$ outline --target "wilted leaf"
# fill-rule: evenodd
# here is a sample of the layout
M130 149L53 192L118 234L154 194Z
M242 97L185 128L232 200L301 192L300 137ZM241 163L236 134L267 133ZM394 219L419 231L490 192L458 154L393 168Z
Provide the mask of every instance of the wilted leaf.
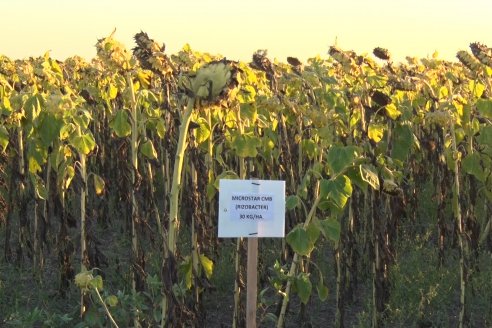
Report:
M374 190L379 190L380 188L380 184L378 175L373 165L365 164L361 165L360 166L360 174L362 178L362 180L369 184Z
M43 180L36 174L31 174L31 177L33 182L36 195L36 197L40 199L45 200L48 198L48 192L45 185Z

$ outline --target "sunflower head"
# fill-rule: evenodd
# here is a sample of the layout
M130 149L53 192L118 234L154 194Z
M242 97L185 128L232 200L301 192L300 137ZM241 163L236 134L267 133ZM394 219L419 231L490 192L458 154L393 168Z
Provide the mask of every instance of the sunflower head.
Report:
M382 60L390 60L391 56L388 50L384 48L380 47L377 47L373 49L373 54L378 58Z
M470 44L470 48L473 54L482 64L487 66L492 67L492 48L488 48L486 45L476 42Z
M467 52L467 51L462 50L458 52L456 56L459 61L466 67L471 71L474 72L478 71L480 68L480 62Z
M232 90L236 89L239 83L237 77L238 77L239 69L235 62L224 59L223 60L210 62L201 67L196 71L180 78L179 85L189 95L196 98L198 100L203 104L211 105L212 104L217 104L227 100L231 94Z

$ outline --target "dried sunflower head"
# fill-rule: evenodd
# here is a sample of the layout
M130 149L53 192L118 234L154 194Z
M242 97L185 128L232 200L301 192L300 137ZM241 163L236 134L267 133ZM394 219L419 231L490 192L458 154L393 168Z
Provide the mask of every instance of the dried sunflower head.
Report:
M331 56L338 62L343 65L349 65L353 62L348 54L337 47L335 46L330 46L328 53Z
M166 54L164 54L165 48L164 44L161 46L147 35L147 33L143 32L139 32L133 37L137 45L133 50L133 54L137 59L139 61L142 68L147 69L164 76L167 75L172 74L173 70L173 66L170 60Z
M96 43L97 55L101 60L107 67L117 69L130 70L134 65L131 54L125 47L123 44L113 38L113 36L116 30L114 30L108 37L97 40L99 41Z
M492 49L487 47L486 45L476 42L470 44L470 48L474 56L484 65L488 66L492 68Z
M388 50L384 48L378 47L377 47L373 49L373 54L378 58L384 60L390 60L391 56Z
M478 71L480 68L480 62L476 60L476 59L467 52L463 50L459 51L456 56L461 63L470 70L474 72Z

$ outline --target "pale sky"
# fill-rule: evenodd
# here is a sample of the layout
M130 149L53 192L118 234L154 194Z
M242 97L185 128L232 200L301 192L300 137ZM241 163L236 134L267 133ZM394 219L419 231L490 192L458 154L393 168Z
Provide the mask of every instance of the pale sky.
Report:
M96 53L94 46L98 39L108 35L116 28L115 37L130 49L134 46L132 36L142 30L155 40L166 45L166 52L175 53L187 42L195 50L223 55L230 59L249 61L253 52L259 49L267 49L270 57L285 61L287 56L295 56L302 60L318 55L326 58L328 47L336 42L343 50L354 50L358 53L371 53L373 48L377 46L388 48L396 60L401 60L408 56L427 57L437 50L440 58L454 60L456 52L463 49L468 50L469 43L478 41L492 47L492 0L338 0L334 1L308 0L147 0L134 1L120 0L89 0L81 1L59 0L0 0L0 53L14 59L42 55L50 49L52 57L62 60L73 55L79 55L87 59L94 57Z

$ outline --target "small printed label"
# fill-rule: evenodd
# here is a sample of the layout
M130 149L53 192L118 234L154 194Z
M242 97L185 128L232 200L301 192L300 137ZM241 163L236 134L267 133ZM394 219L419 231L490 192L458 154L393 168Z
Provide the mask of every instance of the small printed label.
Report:
M236 193L231 193L230 210L231 219L236 220L273 220L274 214L274 196L270 194Z

